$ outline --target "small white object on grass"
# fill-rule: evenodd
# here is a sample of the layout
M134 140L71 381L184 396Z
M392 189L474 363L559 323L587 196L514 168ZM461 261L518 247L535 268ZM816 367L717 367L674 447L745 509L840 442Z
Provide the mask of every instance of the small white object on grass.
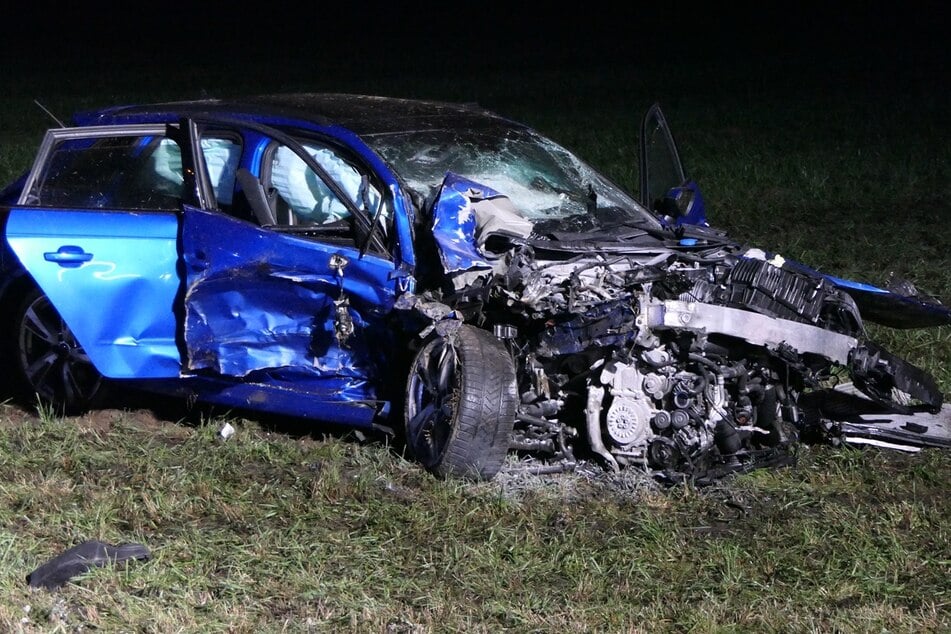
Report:
M221 428L219 432L219 436L224 440L226 440L235 434L235 428L229 423L225 423Z

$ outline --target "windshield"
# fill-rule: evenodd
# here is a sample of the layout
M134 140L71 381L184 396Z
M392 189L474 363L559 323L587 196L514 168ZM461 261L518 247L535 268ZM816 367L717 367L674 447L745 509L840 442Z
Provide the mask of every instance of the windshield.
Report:
M427 199L440 185L448 171L485 185L508 197L522 216L534 222L578 230L630 222L655 224L653 217L625 192L567 150L550 140L525 130L507 130L503 133L446 129L371 135L367 140L416 193Z

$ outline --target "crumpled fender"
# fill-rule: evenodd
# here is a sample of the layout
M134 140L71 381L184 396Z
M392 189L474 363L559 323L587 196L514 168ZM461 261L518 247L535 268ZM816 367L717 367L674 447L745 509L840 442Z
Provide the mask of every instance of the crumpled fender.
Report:
M892 291L867 284L826 275L836 286L849 294L855 302L863 319L894 328L906 329L911 328L927 328L951 324L951 308L916 294L900 294Z
M496 258L483 248L487 240L492 235L504 235L526 237L531 233L532 223L517 213L509 198L489 187L450 172L446 175L433 206L433 235L438 247L442 265L446 273L477 270L492 270Z

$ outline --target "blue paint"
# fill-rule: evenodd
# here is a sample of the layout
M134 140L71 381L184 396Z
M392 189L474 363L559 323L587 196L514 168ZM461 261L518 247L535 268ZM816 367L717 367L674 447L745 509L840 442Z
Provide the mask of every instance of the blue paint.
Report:
M686 212L675 219L675 226L686 225L709 226L706 215L705 208L705 204L698 184L692 180L689 180L679 187L675 187L668 191L665 197L674 200L676 205L683 199L687 200Z
M9 245L66 322L101 373L109 378L149 378L178 376L181 359L175 337L176 325L173 306L181 283L176 274L178 223L175 214L159 212L140 213L17 208L9 214L6 231ZM74 262L60 262L53 254L74 254Z
M331 245L256 226L213 212L189 208L184 213L183 244L186 276L185 333L189 372L208 371L226 376L246 377L257 371L279 368L296 376L340 380L339 386L360 384L360 397L372 397L385 364L385 355L393 344L392 333L383 323L393 308L397 292L394 262L368 253L361 258L355 246ZM341 309L352 324L354 333L343 342L338 341L336 327ZM339 276L331 265L332 258L343 258L348 262ZM345 298L347 305L339 310L336 302Z
M439 247L440 255L444 270L448 273L478 269L491 269L492 265L479 251L476 246L476 216L470 204L477 200L499 196L499 193L485 186L450 172L445 178L434 207L433 235Z

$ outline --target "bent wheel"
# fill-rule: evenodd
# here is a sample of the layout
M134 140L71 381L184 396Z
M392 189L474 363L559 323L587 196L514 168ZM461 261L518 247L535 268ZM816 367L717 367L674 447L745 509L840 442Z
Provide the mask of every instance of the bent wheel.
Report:
M414 457L433 473L441 477L452 476L477 479L490 479L498 473L506 457L517 410L517 390L514 364L503 344L491 334L464 324L459 330L445 337L436 335L428 340L414 358L410 368L405 405L406 436L408 448Z
M87 409L100 395L103 389L103 378L49 300L40 290L34 290L26 294L19 308L14 315L12 333L14 348L13 359L16 373L25 397L35 397L61 414L71 414Z

